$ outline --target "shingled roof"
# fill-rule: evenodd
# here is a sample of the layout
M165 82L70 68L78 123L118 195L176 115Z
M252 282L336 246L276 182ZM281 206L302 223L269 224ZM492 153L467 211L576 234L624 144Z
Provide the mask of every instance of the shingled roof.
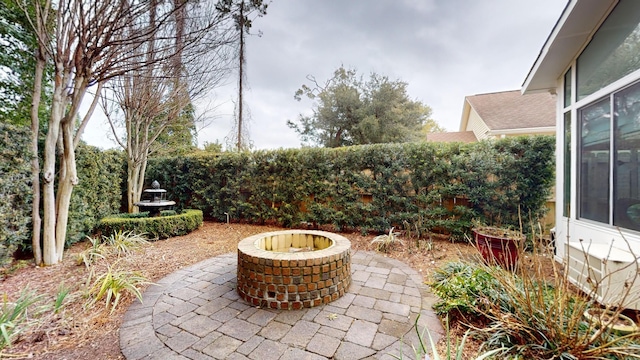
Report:
M499 130L529 128L548 127L555 126L556 119L555 114L555 96L546 92L542 93L535 93L524 95L518 90L510 91L481 94L465 97L466 100L482 119L491 130Z

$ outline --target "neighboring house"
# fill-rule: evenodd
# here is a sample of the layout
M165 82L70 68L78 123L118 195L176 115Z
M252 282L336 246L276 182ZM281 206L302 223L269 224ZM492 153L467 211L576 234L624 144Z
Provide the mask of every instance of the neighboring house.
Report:
M441 142L453 142L457 141L467 143L485 139L524 135L555 135L555 111L556 103L555 96L548 93L542 93L527 95L522 95L519 90L507 91L474 95L465 97L459 132L429 133L426 141Z
M427 141L436 142L456 142L469 143L478 141L473 131L463 131L459 132L445 132L427 133Z
M597 299L606 304L616 304L628 289L633 296L622 305L627 308L640 309L640 280L635 281L639 277L640 232L640 0L570 0L539 54L522 87L523 94L549 92L557 94L557 175L556 257L568 265L570 279L587 292L595 291Z
M460 131L472 131L478 140L511 136L528 135L555 135L555 96L548 93L543 93L527 95L522 95L519 90L481 94L465 97L460 127Z

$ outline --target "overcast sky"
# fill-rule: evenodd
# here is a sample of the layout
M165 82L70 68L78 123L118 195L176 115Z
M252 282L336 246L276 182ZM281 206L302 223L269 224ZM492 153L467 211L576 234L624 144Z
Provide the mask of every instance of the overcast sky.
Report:
M566 4L566 0L272 0L266 16L254 20L252 31L262 33L262 37L254 36L247 39L247 75L250 88L245 95L251 114L250 137L256 149L270 149L300 147L300 141L296 133L286 125L286 120L296 120L300 113L310 113L314 103L310 100L296 101L293 97L296 90L307 81L305 76L312 75L324 83L340 65L354 69L366 77L372 72L409 83L408 96L432 107L434 120L449 131L458 131L464 98L469 95L519 89L545 41ZM210 99L209 107L216 106L215 112L208 112L213 122L199 132L198 142L224 142L232 128L236 81L231 78L228 85L218 89ZM88 143L105 148L114 146L105 135L107 129L99 115L90 122L84 138Z

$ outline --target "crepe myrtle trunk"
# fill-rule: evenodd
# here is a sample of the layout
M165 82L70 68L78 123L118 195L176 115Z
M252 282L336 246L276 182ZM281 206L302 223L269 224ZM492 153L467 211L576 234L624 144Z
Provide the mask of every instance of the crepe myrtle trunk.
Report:
M138 207L133 204L141 199L144 183L144 176L146 169L147 161L135 161L128 157L127 162L128 163L127 170L127 193L128 211L129 213L138 212Z
M39 115L39 110L42 91L42 81L46 64L46 59L42 53L38 53L34 78L34 86L32 94L32 100L30 118L31 116L31 145L32 157L31 161L32 179L32 191L33 195L32 202L32 247L34 255L34 260L36 264L42 264L42 249L40 241L42 220L40 216L40 162L37 155L38 153Z
M60 124L64 110L64 90L62 86L56 86L53 91L51 113L44 147L43 178L43 186L42 190L43 200L43 225L42 229L43 237L43 261L45 265L50 265L58 263L61 259L58 256L56 237L56 215L55 178L56 144L59 138ZM57 78L56 81L62 81Z

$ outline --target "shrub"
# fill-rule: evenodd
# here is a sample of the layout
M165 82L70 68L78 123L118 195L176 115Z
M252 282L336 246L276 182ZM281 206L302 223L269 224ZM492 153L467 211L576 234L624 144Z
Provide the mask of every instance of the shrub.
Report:
M123 182L126 178L126 164L122 151L110 150L103 151L96 147L80 143L76 151L76 163L79 181L73 191L70 205L66 244L68 246L83 239L92 232L102 218L119 212L121 207Z
M500 284L493 276L489 268L476 263L464 262L452 262L444 265L434 271L433 280L430 284L433 291L440 299L433 307L437 314L442 315L447 314L478 317L485 313L489 305L500 297Z
M100 234L112 234L118 232L130 232L138 234L145 234L151 239L163 239L175 236L185 235L201 226L203 221L203 215L201 210L191 210L187 209L178 214L172 215L153 217L133 217L126 215L119 215L103 218L98 225L96 230Z
M480 262L451 263L436 271L432 287L441 300L433 307L441 314L456 312L481 317L483 326L476 328L472 335L484 341L482 349L487 350L497 349L501 358L536 359L568 359L640 358L639 333L620 336L585 319L583 315L586 309L594 306L594 302L585 294L576 292L569 282L566 274L557 270L548 248L541 246L543 241L537 241L532 253L520 254L516 269L512 271L498 266L490 266ZM620 312L622 301L616 306Z
M90 267L99 259L104 259L108 253L108 249L102 244L99 238L87 237L91 245L90 247L84 250L77 255L76 260L77 265L81 265L84 264L86 268Z
M31 184L31 172L30 161L32 156L29 149L30 139L30 132L28 128L18 127L0 122L0 248L0 268L12 260L14 252L18 247L30 245L31 201L32 197Z
M390 228L402 229L404 223L419 224L419 233L438 231L450 234L454 240L462 240L471 227L471 220L475 218L487 223L500 221L501 225L519 227L518 204L522 212L536 218L543 214L553 180L554 138L546 136L501 139L471 144L452 143L448 144L420 143L364 145L332 149L294 149L150 159L147 170L147 179L157 179L168 190L167 196L183 206L202 210L205 216L224 222L228 214L232 221L268 222L295 228L304 222L316 225L331 225L336 228L384 233Z

